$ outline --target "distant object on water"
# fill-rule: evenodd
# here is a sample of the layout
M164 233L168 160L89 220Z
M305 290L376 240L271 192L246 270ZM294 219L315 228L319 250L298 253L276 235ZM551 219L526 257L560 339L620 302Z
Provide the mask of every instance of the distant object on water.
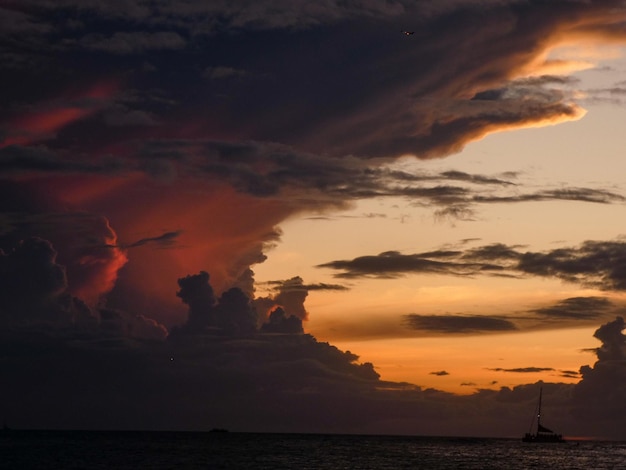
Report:
M226 429L222 428L214 428L209 431L209 432L214 433L225 433L230 432Z
M558 434L545 427L541 423L541 415L542 393L542 388L540 388L539 400L537 410L537 430L535 434L531 432L526 433L522 440L523 442L540 443L561 443L565 442L561 434ZM534 417L531 423L531 429L534 421Z
M404 33L403 34L408 36L411 35L415 34L415 32L413 31L406 31L404 30L400 32Z

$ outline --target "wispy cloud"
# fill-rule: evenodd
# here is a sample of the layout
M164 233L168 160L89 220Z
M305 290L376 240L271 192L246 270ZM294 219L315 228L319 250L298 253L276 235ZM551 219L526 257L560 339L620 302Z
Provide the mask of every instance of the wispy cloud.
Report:
M602 297L573 297L561 301L554 305L547 307L540 308L530 311L541 316L556 318L588 319L603 316L613 309L613 304L609 299Z
M412 274L431 273L457 276L502 275L514 277L526 276L553 277L568 282L599 289L621 291L626 289L626 276L621 268L626 258L626 242L619 240L613 241L585 241L580 246L559 248L542 252L522 251L519 247L502 244L493 244L465 250L452 250L436 251L413 254L403 254L393 251L372 255L358 257L351 260L337 260L321 264L317 267L336 269L340 271L335 277L352 279L360 277L391 278ZM577 300L571 300L568 305L572 314ZM594 307L606 308L607 304L597 301ZM592 301L586 300L588 308ZM558 308L551 312L557 315ZM547 316L550 311L543 311Z
M508 368L490 368L486 370L499 372L516 373L530 373L547 372L551 372L555 370L554 368L546 367L540 367L530 366L532 367Z
M133 248L149 244L153 244L161 248L167 248L172 247L176 243L178 238L182 233L182 231L174 231L170 232L166 232L158 236L152 237L143 238L125 246L128 248Z
M517 329L513 322L508 319L477 315L424 315L412 314L406 316L405 320L409 328L422 331L455 334L479 333L492 332L512 331Z

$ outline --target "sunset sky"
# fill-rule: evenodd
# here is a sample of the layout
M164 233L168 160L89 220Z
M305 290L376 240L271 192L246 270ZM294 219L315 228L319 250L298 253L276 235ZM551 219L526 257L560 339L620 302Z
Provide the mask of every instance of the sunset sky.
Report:
M17 427L50 428L235 430L517 436L526 432L541 385L549 420L566 435L626 439L626 344L623 333L626 308L626 158L626 3L614 0L454 0L256 1L137 0L0 0L0 375L9 386L0 387L0 417Z

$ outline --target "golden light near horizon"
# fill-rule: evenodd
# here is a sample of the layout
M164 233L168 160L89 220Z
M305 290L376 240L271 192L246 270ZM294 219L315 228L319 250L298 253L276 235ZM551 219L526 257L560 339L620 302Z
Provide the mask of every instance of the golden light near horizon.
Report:
M382 380L411 383L426 388L434 388L457 394L468 395L480 389L497 390L502 387L511 387L535 381L575 383L581 379L578 373L581 366L593 364L595 358L591 351L580 347L586 344L590 350L598 343L592 339L593 328L578 328L573 330L550 331L501 335L497 334L478 337L419 338L394 340L394 349L389 348L387 341L338 341L342 348L351 351L363 351L360 357L362 361L370 361L377 365ZM537 372L527 367L529 363L536 364ZM560 366L554 367L555 362Z

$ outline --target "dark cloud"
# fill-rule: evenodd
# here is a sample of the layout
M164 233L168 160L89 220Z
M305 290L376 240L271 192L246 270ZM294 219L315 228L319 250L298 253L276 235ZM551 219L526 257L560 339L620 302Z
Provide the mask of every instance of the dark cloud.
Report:
M366 198L403 197L417 204L437 207L436 216L458 219L472 219L477 205L551 201L572 201L607 204L624 203L624 197L614 191L590 188L549 188L529 193L520 192L518 184L498 177L450 170L438 174L416 173L372 167L353 157L340 159L299 152L291 147L255 142L235 143L195 140L163 140L150 139L132 158L114 159L107 156L99 160L86 162L69 159L44 146L34 147L11 145L0 149L0 168L5 173L33 173L37 174L74 173L113 175L129 172L140 171L156 179L193 178L206 178L227 181L239 191L258 197L273 197L294 191L302 193L297 202L304 208L342 206L343 202ZM144 110L130 110L127 105L112 104L103 111L102 118L107 126L150 126L155 123L152 114Z
M11 145L4 147L0 147L0 175L44 173L83 174L113 174L119 172L123 167L121 162L109 159L97 163L93 162L76 161L72 161L60 158L57 153L44 146L32 146Z
M267 322L262 325L261 332L266 333L296 334L300 334L304 333L301 319L295 316L287 316L284 310L280 307L276 307L271 313Z
M10 331L36 332L44 329L57 334L82 335L115 335L131 338L162 340L169 334L166 328L154 320L143 315L131 315L127 313L110 309L89 307L84 301L69 292L65 267L57 263L57 253L49 241L38 238L31 238L21 242L10 252L5 255L0 249L0 321L3 327Z
M132 338L146 340L163 340L168 336L169 332L165 326L150 318L140 315L131 315L122 311L104 308L98 310L100 321L100 329L105 333L114 337Z
M314 284L305 284L302 278L298 276L287 280L271 281L264 283L271 288L271 294L265 297L258 297L253 300L257 313L259 322L262 326L262 330L266 332L281 333L297 332L302 330L302 322L308 320L308 313L305 308L304 303L310 291L344 291L349 289L345 286L337 284L318 283Z
M521 255L517 269L523 273L541 276L556 277L569 282L573 282L608 290L624 290L626 286L626 272L623 267L626 260L626 243L619 241L586 241L578 247L557 249L542 253L536 253L528 252Z
M203 77L213 80L217 80L230 78L235 77L243 77L247 75L247 71L224 66L210 66L205 69L203 73Z
M218 325L214 308L216 301L213 289L209 282L209 274L203 271L195 275L189 275L178 280L178 284L180 289L176 294L183 302L189 306L187 325L192 331L202 331L210 326L214 327Z
M148 244L154 244L161 248L167 248L171 247L176 244L178 238L183 231L173 231L171 232L166 232L161 235L154 237L143 238L132 243L126 246L129 248L133 248L141 246Z
M626 289L626 272L623 268L626 258L626 243L619 241L585 241L579 247L560 248L543 252L520 251L520 247L497 244L488 245L463 251L436 251L417 254L404 254L394 251L386 252L373 256L363 256L348 260L340 260L324 263L317 266L343 271L335 275L341 278L373 277L380 278L394 278L408 274L431 273L461 276L475 276L479 274L509 276L528 276L555 277L564 281L601 289L620 291ZM578 299L566 301L566 305L558 306L552 312L556 315L559 308L563 314L563 306L578 309L578 316L583 308L605 308L609 307L601 300L586 300ZM549 314L549 310L537 313ZM586 301L586 305L575 305L581 303Z
M515 184L506 180L496 178L488 177L482 175L470 174L456 170L450 170L441 173L441 176L446 178L450 180L455 180L464 181L476 184L499 185L511 185Z
M295 277L283 282L277 289L278 293L273 297L273 302L283 308L288 315L294 316L302 320L307 320L308 314L304 306L304 303L308 295L309 290L300 277Z
M573 397L573 412L578 419L588 420L590 429L599 435L612 433L624 436L624 431L616 428L616 424L626 418L626 408L623 397L626 392L626 337L622 332L625 327L624 319L620 316L596 329L594 336L603 343L595 350L598 360L592 367L588 366L581 367L580 372L583 378L576 386Z
M560 376L565 378L576 379L580 379L581 375L579 371L566 370L562 370L558 372L560 372Z
M475 315L424 315L412 314L405 317L406 322L409 328L429 332L440 332L454 334L470 334L490 332L513 331L517 329L514 323L507 319Z
M114 286L119 271L128 261L123 249L117 247L117 235L106 218L95 214L83 212L32 212L9 212L4 222L5 227L4 234L0 229L0 249L10 250L23 239L38 236L50 241L54 247L58 261L65 268L68 291L94 307ZM41 211L41 203L37 202L38 208Z
M505 270L506 266L495 263L506 250L503 245L495 245L491 247L482 247L483 252L469 252L464 256L462 251L437 251L408 255L404 255L395 251L384 252L376 256L363 256L350 260L344 260L334 261L318 265L318 267L330 268L344 271L336 276L342 278L372 277L391 278L402 276L410 273L415 274L424 273L469 276L479 274L498 273ZM507 257L512 256L506 252Z
M527 373L550 372L556 370L548 367L523 367L521 368L491 368L487 370L499 372L516 373Z
M612 309L613 304L609 299L602 297L575 297L565 299L552 306L531 310L537 314L543 316L555 318L567 318L586 319L595 318L603 315Z
M153 126L158 125L153 115L147 111L130 109L124 106L118 105L106 111L103 116L103 121L105 125L115 127Z
M66 270L56 262L57 253L48 241L37 238L31 238L21 242L15 249L5 254L0 249L0 310L11 315L30 314L46 308L67 288Z
M447 371L443 370L439 371L435 371L428 373L431 375L441 376L445 376L450 375Z
M240 429L263 429L265 410L277 415L273 429L289 429L288 421L295 416L303 423L309 407L343 396L347 399L357 393L376 395L379 376L370 363L358 363L358 356L318 341L303 332L301 320L278 309L273 312L268 323L258 330L251 301L241 290L234 288L224 292L216 301L206 272L179 279L180 290L178 296L190 306L188 324L173 330L169 338L164 327L144 316L133 316L119 310L99 308L97 323L88 329L64 328L51 337L48 320L36 319L45 329L36 329L34 323L16 323L0 332L0 353L7 386L0 391L1 402L15 404L10 415L23 426L62 428L102 428L129 429L142 423L152 429L203 427L199 414L218 412L210 419L226 419ZM41 266L54 266L54 253L48 242L33 240L20 246L42 262L34 264L31 274L35 275ZM175 412L163 414L162 418L145 420L164 399ZM9 280L15 273L2 263L2 272ZM352 426L349 412L337 427ZM48 288L46 283L41 291L56 294L61 287ZM34 385L42 381L50 385L41 391ZM181 389L186 390L185 400L175 399ZM255 417L245 425L244 415ZM32 353L41 357L32 362ZM280 402L283 413L274 405Z
M539 385L544 390L544 413L558 417L553 424L574 433L596 428L599 419L576 421L567 414L573 385L540 383L496 391L478 390L470 396L458 396L408 385L382 381L370 363L359 363L356 354L342 351L286 325L287 316L278 308L267 327L243 337L235 330L215 335L215 330L189 332L181 328L165 340L156 325L111 309L100 309L100 328L80 332L66 330L55 335L32 329L24 330L24 335L4 329L0 332L0 353L5 381L0 390L0 400L13 404L4 419L18 427L54 429L133 429L140 425L145 429L191 429L206 430L219 426L241 431L306 432L366 432L439 435L448 430L456 435L518 435L520 422L525 422L534 405ZM181 288L188 291L180 297L191 306L193 297L202 304L227 306L231 314L247 303L241 293L233 291L217 302L207 293L208 273L181 278ZM607 326L599 336L612 344L621 340L613 334L621 325ZM609 430L597 436L620 436L619 430ZM203 295L193 296L189 289L204 291ZM167 412L155 413L163 404L167 403ZM462 386L479 387L476 383L466 382ZM180 390L185 390L185 398L180 400ZM432 373L443 377L446 370ZM142 328L142 335L132 336ZM503 412L510 418L502 421Z
M186 40L174 31L162 31L160 32L116 32L112 35L107 37L99 34L90 34L78 40L81 47L101 51L110 52L116 54L137 54L152 50L177 50L186 47Z
M601 326L594 334L595 337L602 342L602 346L596 350L596 353L599 361L610 361L615 360L620 361L626 358L626 337L622 332L626 326L622 317L617 317L614 321Z
M625 198L620 194L608 190L587 188L564 188L560 189L548 189L539 191L535 193L515 196L485 196L477 195L472 198L473 202L478 203L507 203L522 202L545 201L555 200L570 201L577 201L606 204L624 202Z
M56 150L66 150L70 144L86 152L97 142L116 142L116 152L130 158L129 171L138 168L131 160L155 147L177 142L202 148L206 133L190 133L183 128L209 128L212 135L228 134L230 145L274 146L277 142L290 151L256 153L257 165L205 162L204 171L232 179L237 188L258 195L272 195L285 185L326 191L336 186L337 195L354 170L378 169L381 162L358 157L394 157L409 153L422 158L454 152L470 141L499 128L576 115L577 109L564 87L573 83L569 78L550 75L512 80L541 53L552 32L578 34L593 23L599 35L603 21L584 18L611 18L613 2L606 1L591 5L561 1L549 5L542 2L484 4L480 2L449 3L436 9L426 2L332 2L313 8L268 0L249 5L219 3L211 6L165 1L153 6L143 2L105 7L94 2L37 2L26 5L13 2L2 11L7 24L63 58L51 73L60 80L70 70L93 81L108 70L124 70L125 91L117 90L105 99L111 108L99 115L77 116L56 131ZM158 91L170 105L165 109L143 101L125 102L121 96L144 90ZM150 78L129 66L124 55L140 53L148 57L151 67L168 73L152 74ZM466 175L452 170L444 177L474 184L507 184L494 178ZM399 22L417 24L424 41L409 41L397 33ZM101 129L101 121L111 126L157 126L149 135ZM375 196L381 191L361 185L358 177L351 189L352 197ZM14 93L8 101L37 109L25 87L23 93ZM19 49L9 28L5 33L4 52ZM241 88L241 77L264 77ZM479 35L471 26L477 17L483 26ZM257 47L273 51L260 61ZM200 80L212 77L215 87L206 87ZM4 127L16 132L16 123L8 120ZM261 165L271 167L265 175L259 174ZM506 24L523 24L524 28L502 27ZM167 54L181 50L180 60ZM496 89L498 99L481 99L493 95ZM550 193L533 197L551 199ZM272 117L267 119L270 98ZM53 94L48 86L41 94ZM331 162L328 173L319 174ZM342 157L333 162L327 155ZM274 37L262 31L275 30ZM91 142L80 137L89 133ZM507 42L508 48L494 46Z
M518 246L510 246L500 243L493 243L495 244L486 245L475 248L471 248L465 251L462 255L462 259L473 260L477 260L491 262L505 262L519 259L519 252L515 250L522 248Z
M413 338L458 335L478 336L493 334L494 332L517 333L587 327L592 328L599 322L623 313L624 309L623 303L618 296L612 300L602 297L576 297L553 301L543 301L536 308L524 309L520 307L502 306L496 308L497 313L485 314L476 314L470 310L457 313L434 313L406 314L401 317L403 321L398 324L395 311L389 314L379 314L377 320L369 319L367 323L346 322L341 330L342 339L356 340L371 339ZM271 301L262 306L258 311L270 311L276 305ZM595 352L594 348L585 348L584 352ZM340 320L336 320L337 326L342 324Z
M392 251L383 253L377 256L363 256L350 260L340 260L322 264L317 266L320 267L345 270L336 277L347 278L363 277L370 275L383 278L388 277L395 277L399 275L403 275L409 272L445 272L449 271L449 265L446 263L442 263L424 258L418 255L406 256L400 254Z
M272 287L275 291L288 290L324 291L342 291L350 289L342 284L314 283L300 284L301 278L297 277L290 280L270 281L264 283Z

